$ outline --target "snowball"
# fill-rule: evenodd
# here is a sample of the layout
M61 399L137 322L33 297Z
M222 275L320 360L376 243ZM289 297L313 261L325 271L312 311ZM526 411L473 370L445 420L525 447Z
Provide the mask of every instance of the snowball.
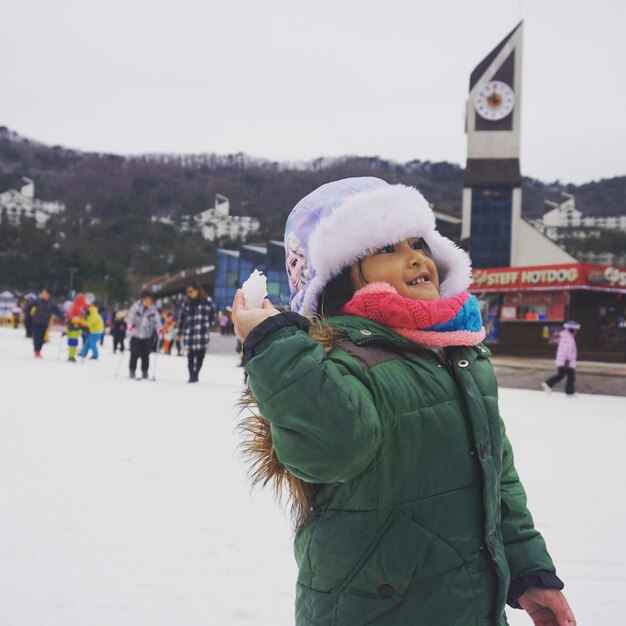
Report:
M267 295L267 279L260 270L255 269L247 280L243 283L242 288L244 296L246 310L261 307L263 301Z

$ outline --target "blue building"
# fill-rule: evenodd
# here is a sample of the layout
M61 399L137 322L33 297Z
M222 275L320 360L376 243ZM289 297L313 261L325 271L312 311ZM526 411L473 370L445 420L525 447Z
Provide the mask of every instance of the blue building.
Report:
M285 266L285 250L283 242L277 241L270 241L267 248L266 269L266 274L268 281L268 295L271 301L276 305L288 305L289 301L290 291L288 278Z
M213 300L217 309L222 309L231 306L237 289L239 286L239 271L240 255L239 251L228 250L224 249L217 249L214 294Z
M285 267L284 243L277 241L271 241L266 245L244 245L237 251L221 249L217 250L215 278L215 286L213 299L218 309L230 307L236 291L256 268L263 272L268 280L268 297L274 305L281 305L288 306L290 293L288 279Z
M239 267L239 287L249 277L252 272L256 269L264 273L266 272L266 266L267 246L263 245L245 245L240 248Z

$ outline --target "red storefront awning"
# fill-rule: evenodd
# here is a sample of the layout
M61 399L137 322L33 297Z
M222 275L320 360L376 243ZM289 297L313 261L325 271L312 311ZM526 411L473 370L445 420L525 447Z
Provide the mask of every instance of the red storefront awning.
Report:
M483 293L488 292L499 293L508 292L568 290L587 290L605 292L626 293L626 268L622 267L602 265L577 263L539 266L473 269L473 281L470 287L470 293Z

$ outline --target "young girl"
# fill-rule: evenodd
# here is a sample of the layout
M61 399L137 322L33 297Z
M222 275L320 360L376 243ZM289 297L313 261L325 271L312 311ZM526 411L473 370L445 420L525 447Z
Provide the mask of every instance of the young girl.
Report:
M468 255L435 230L435 217L418 190L372 178L351 178L324 185L299 202L288 217L285 240L297 238L303 249L302 280L292 281L291 312L279 313L266 299L260 309L245 310L242 291L237 294L232 311L237 333L243 341L250 388L262 416L249 418L247 448L256 461L254 480L287 486L297 518L295 553L299 568L296 596L297 625L504 626L504 602L527 610L535 624L566 626L576 624L542 537L534 527L497 406L497 390L476 299L467 294L471 270Z
M126 336L127 325L122 311L117 311L114 315L114 319L111 330L113 341L113 353L115 354L118 348L123 354L125 347L124 343Z

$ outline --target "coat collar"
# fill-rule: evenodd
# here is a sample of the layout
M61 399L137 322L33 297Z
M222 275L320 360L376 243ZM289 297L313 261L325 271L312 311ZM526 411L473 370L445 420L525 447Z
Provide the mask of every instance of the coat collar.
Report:
M329 318L330 325L341 329L347 336L348 340L357 345L362 345L373 343L390 345L399 351L435 354L430 350L418 346L400 335L388 327L363 317L351 315L337 315ZM457 346L445 350L456 358L465 358L471 363L477 358L487 358L492 355L491 351L483 342L474 346Z

